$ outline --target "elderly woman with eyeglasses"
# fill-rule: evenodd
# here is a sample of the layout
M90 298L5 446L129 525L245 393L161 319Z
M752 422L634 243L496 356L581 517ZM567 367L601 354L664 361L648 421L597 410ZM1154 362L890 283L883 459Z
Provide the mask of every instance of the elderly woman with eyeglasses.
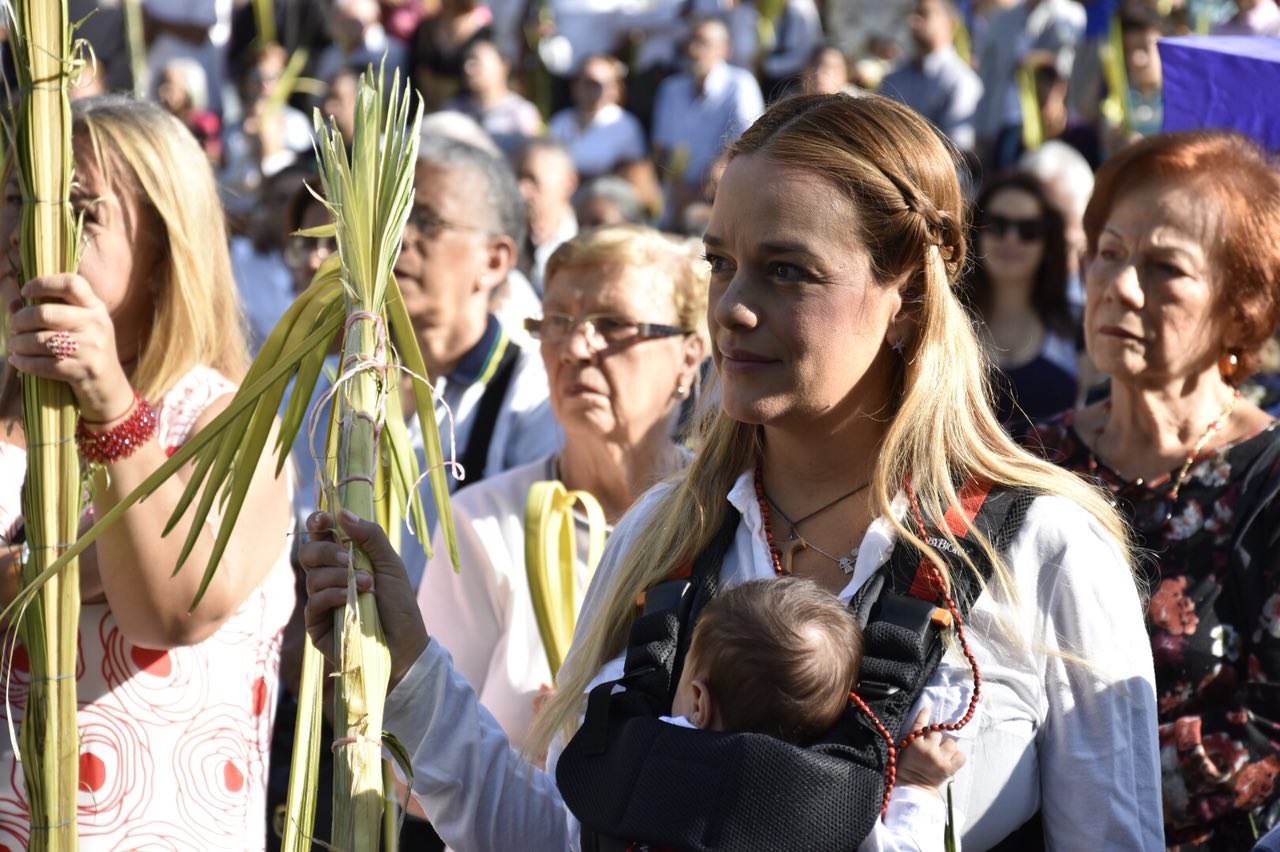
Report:
M601 504L609 529L649 487L683 467L689 456L673 439L678 411L692 393L706 350L703 327L707 288L706 265L681 243L645 226L621 225L583 233L559 247L548 261L542 318L527 321L528 331L538 339L550 386L550 404L566 438L561 452L461 489L452 501L462 567L455 573L438 532L419 590L419 606L434 635L518 748L522 746L539 698L554 683L538 629L526 575L524 513L530 487L539 480L558 480L571 490L586 490ZM576 514L575 606L580 604L588 582L586 517Z
M1235 390L1256 366L1260 350L1280 321L1280 175L1257 147L1237 134L1216 131L1169 134L1149 138L1121 151L1102 167L1084 219L1087 237L1085 339L1094 364L1112 376L1109 398L1046 423L1029 440L1064 466L1100 481L1131 523L1138 545L1150 552L1148 625L1155 663L1166 841L1178 849L1238 850L1251 848L1256 837L1280 821L1280 535L1280 432L1274 420Z

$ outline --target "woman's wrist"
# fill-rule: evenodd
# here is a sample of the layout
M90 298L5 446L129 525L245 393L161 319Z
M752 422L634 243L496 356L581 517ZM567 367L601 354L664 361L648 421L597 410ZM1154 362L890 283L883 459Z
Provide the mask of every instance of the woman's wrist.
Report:
M155 410L142 396L140 392L134 391L132 401L124 413L106 421L94 421L82 415L77 422L75 438L82 458L89 463L110 464L131 456L140 447L151 440L157 431L158 417Z
M77 402L79 406L81 419L96 431L105 431L123 421L133 412L136 398L136 391L122 372L116 380L111 380L109 389L86 388L77 392Z

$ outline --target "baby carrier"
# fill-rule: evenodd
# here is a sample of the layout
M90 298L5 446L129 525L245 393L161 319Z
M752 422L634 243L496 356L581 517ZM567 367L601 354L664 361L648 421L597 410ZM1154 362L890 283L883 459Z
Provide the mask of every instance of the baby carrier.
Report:
M584 722L559 759L555 778L565 802L581 824L583 852L654 848L714 852L741 850L855 850L878 820L889 747L868 716L850 704L830 733L804 748L761 734L699 731L664 723L658 717L669 714L696 618L717 590L722 561L733 539L741 516L733 511L685 575L650 588L629 637L623 678L596 686L590 693ZM943 655L942 633L948 623L936 606L941 599L922 555L900 538L885 566L865 584L851 603L864 627L864 658L856 692L895 735ZM960 512L1001 551L1015 535L1034 496L1028 491L967 484L945 519L956 536L964 532ZM927 540L950 565L959 608L973 601L978 584L953 547L937 530L926 530ZM985 578L992 567L969 535L959 541Z

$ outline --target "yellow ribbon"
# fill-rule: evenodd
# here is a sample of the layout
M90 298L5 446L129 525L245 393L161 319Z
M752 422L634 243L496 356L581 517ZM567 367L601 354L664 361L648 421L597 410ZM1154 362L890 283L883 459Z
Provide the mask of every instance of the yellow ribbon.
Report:
M954 49L966 65L972 65L972 44L970 34L965 22L962 16L957 16L955 21L954 42Z
M594 572L602 554L606 530L604 513L598 501L588 492L581 490L568 491L560 481L535 482L529 492L525 512L525 558L528 581L534 612L552 676L556 676L568 650L576 624L577 609L575 599L574 566L576 554L574 505L580 502L586 514L588 523L588 552L586 558L588 577Z
M1035 80L1035 69L1029 64L1023 64L1018 70L1017 75L1022 116L1022 138L1024 150L1031 151L1040 147L1044 140L1043 124Z
M1131 107L1122 32L1118 13L1112 20L1108 40L1099 46L1102 69L1107 89L1107 94L1100 106L1102 114L1111 125L1120 127L1127 131L1131 128Z

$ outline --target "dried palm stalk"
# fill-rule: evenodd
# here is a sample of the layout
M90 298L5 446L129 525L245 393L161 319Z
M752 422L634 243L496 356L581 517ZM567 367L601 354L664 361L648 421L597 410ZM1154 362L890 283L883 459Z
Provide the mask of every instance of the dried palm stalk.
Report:
M20 90L12 149L23 199L19 252L23 280L77 269L78 225L69 202L73 167L69 89L71 65L71 32L66 0L14 0L8 6L11 42ZM78 735L76 721L75 670L80 599L78 563L72 558L31 596L17 627L29 660L30 685L20 729L19 746L31 820L30 850L75 850L77 846ZM23 511L27 543L22 570L23 584L29 587L76 537L82 502L81 471L74 441L77 411L73 394L65 382L22 376L23 425L28 455Z

